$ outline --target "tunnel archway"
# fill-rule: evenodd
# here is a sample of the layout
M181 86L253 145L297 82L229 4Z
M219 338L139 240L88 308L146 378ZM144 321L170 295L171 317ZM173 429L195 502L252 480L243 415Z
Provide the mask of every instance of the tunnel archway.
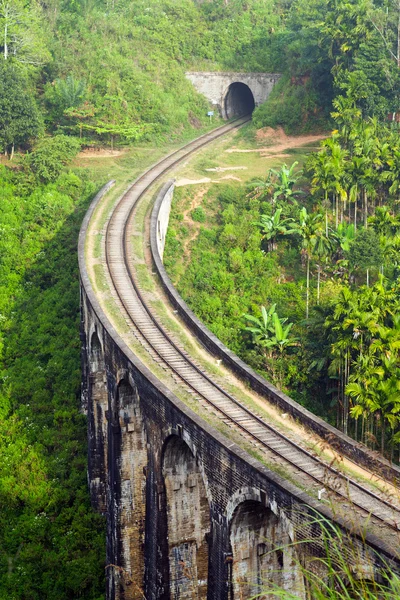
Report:
M170 587L170 597L176 600L205 600L207 595L209 551L208 544L208 537L210 530L210 510L205 486L200 469L195 457L187 444L179 436L172 436L167 441L163 457L163 473L165 485L168 538L169 575Z
M262 600L271 600L276 597L276 588L281 589L293 594L300 599L305 597L304 578L296 554L296 550L282 521L268 508L258 501L246 500L237 507L230 526L230 539L232 554L231 588L234 600L247 600L256 596ZM268 594L268 588L272 593Z
M255 107L255 102L253 94L249 86L241 82L233 82L229 87L225 97L225 114L228 119L236 116L240 116L252 113Z

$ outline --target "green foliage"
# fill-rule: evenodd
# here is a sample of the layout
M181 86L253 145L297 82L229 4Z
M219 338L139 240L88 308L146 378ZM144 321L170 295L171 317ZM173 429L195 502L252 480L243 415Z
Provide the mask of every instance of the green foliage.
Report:
M84 175L63 173L56 182L46 185L34 185L22 171L15 173L0 166L0 226L2 233L0 240L0 370L0 451L2 458L0 468L0 597L56 600L81 597L97 600L104 594L104 520L92 512L88 497L86 473L86 421L80 410L79 393L80 380L79 341L79 288L76 255L77 236L82 216L95 190Z
M330 371L332 375L343 372L341 386L344 390L342 418L346 430L349 413L357 420L361 417L362 423L361 437L366 444L374 446L379 443L377 438L380 433L381 450L385 449L387 424L390 430L389 440L393 445L399 428L400 400L399 376L400 354L400 324L398 316L399 304L398 283L390 284L382 279L371 288L365 287L354 290L344 287L335 306L325 320L325 327L332 342ZM353 399L353 404L349 405L349 397ZM343 369L344 362L348 367Z
M5 61L0 58L0 150L4 152L13 150L14 146L18 147L28 142L30 139L38 136L42 130L42 118L39 112L34 99L27 86L27 82L15 65L9 61Z
M257 128L283 126L287 133L293 134L321 129L326 129L329 124L329 112L330 104L324 106L323 102L309 80L303 80L293 83L288 75L280 79L273 89L268 100L253 112L253 122Z
M337 131L321 143L321 150L308 159L302 184L306 203L299 210L290 181L293 165L249 183L244 187L210 189L203 205L208 229L202 229L191 250L191 262L184 272L180 269L181 257L169 253L182 247L183 231L174 230L174 246L167 240L165 262L184 297L195 311L225 343L282 389L287 389L293 397L336 423L338 427L390 456L400 440L399 329L400 220L398 203L399 143L397 131L378 123L376 119L354 120L354 102L343 96L346 113ZM244 312L249 325L238 336L238 325ZM288 330L283 324L287 318L292 324ZM290 359L283 350L290 347ZM276 312L285 318L274 317Z
M33 172L40 181L46 183L54 182L59 176L64 168L77 154L81 146L80 140L63 135L56 135L58 136L45 138L39 143L32 153L28 156L26 161Z
M192 219L195 221L202 223L206 220L206 215L203 208L200 206L196 208L191 212Z
M296 340L290 337L290 331L294 323L290 323L283 327L287 319L280 319L275 310L277 304L273 304L268 311L263 305L261 308L262 319L261 320L251 315L244 315L244 318L252 323L251 327L247 326L244 330L249 331L253 334L255 343L263 348L268 349L272 356L277 349L281 355L287 347L295 346Z
M367 269L378 268L382 265L383 261L382 251L380 247L379 238L373 229L360 229L357 233L353 241L351 242L349 250L347 254L350 266L354 269L367 270Z
M48 105L50 114L49 117L54 121L60 121L69 109L74 109L83 105L85 100L86 90L86 81L77 79L73 75L69 75L64 79L57 78L52 84L46 87L45 95L45 99Z
M0 50L4 60L12 61L18 63L21 69L27 71L35 71L50 60L50 56L46 44L46 37L45 33L46 29L41 6L37 0L0 0Z
M281 218L282 208L278 208L272 216L263 214L260 217L260 221L255 223L257 225L261 228L263 239L267 240L267 246L269 251L276 249L276 242L278 238L286 235L290 235L297 230L293 229L294 223L293 219L285 219Z

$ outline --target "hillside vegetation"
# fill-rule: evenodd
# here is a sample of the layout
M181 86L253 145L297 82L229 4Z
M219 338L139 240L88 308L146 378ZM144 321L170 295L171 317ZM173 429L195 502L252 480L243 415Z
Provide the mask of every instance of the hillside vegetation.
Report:
M103 520L90 510L86 479L86 421L80 411L79 302L76 251L77 231L88 202L101 183L116 173L127 181L129 161L147 165L164 145L185 140L208 126L206 102L185 79L186 70L239 70L277 72L284 74L268 103L254 111L254 127L282 124L287 131L322 130L332 123L333 108L340 137L333 138L345 158L344 180L332 166L315 183L316 164L294 190L315 188L316 193L303 201L309 213L324 198L329 227L337 228L331 204L348 197L347 207L357 199L367 218L376 218L370 200L388 206L384 218L397 219L396 182L382 176L396 170L398 147L379 124L398 109L398 9L391 2L306 0L0 0L0 372L0 456L0 597L15 600L99 599L104 596L105 536ZM282 218L299 220L300 206L275 196L265 181L248 190L224 188L217 194L210 190L205 219L216 219L199 235L199 262L215 270L219 239L227 240L219 266L222 289L229 290L228 326L224 326L217 286L199 279L208 313L222 338L227 330L234 350L244 347L245 357L318 410L330 405L321 392L327 380L326 366L313 363L315 352L306 345L319 342L323 350L320 358L330 360L330 342L308 337L302 318L305 308L305 287L299 234L271 248L263 227L282 205ZM275 363L254 332L242 333L242 310L259 319L262 304L295 324L291 333L305 340L303 347L288 344ZM81 148L135 146L138 151L90 171L78 168L77 154ZM379 408L358 436L378 435L392 449L398 416L382 428L389 410ZM369 291L359 292L367 299L382 288L396 298L396 271L386 257L382 265L389 282L379 283L377 261L371 269ZM346 287L344 262L340 280L328 270L321 275L321 308ZM372 142L359 149L351 138L352 124L373 116L377 119ZM351 398L350 390L343 396L343 386L358 382L343 378L342 365L334 397ZM393 326L395 300L389 312L381 315L380 332ZM348 292L357 295L365 274L360 267ZM338 422L344 427L350 406L339 400ZM363 337L371 354L378 349L370 329ZM359 345L346 349L352 361L360 359ZM235 289L245 290L246 307L235 298ZM311 282L309 297L310 311L314 311L315 293ZM334 162L338 160L331 146L322 151ZM317 262L310 250L309 267L314 274ZM329 268L335 271L337 262L328 255ZM272 294L268 283L283 282ZM382 235L375 220L369 229ZM381 335L383 345L392 343L391 338ZM344 210L343 223L351 222Z
M223 342L279 388L344 431L397 461L400 438L400 337L399 319L400 231L398 158L400 149L398 128L379 123L374 119L364 121L357 118L344 124L322 143L320 151L310 154L302 170L298 170L298 162L268 170L265 177L249 180L246 185L212 185L201 191L202 203L191 211L192 224L182 219L200 191L184 187L177 188L165 252L165 265L184 298L199 316ZM344 117L341 112L334 117L339 121ZM187 239L192 240L189 253Z

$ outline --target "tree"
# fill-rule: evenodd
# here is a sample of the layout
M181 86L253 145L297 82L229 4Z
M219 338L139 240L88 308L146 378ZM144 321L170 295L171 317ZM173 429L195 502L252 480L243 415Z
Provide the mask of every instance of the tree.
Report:
M283 164L280 170L270 169L270 173L275 179L274 183L273 204L278 199L293 201L296 195L304 193L300 190L295 190L293 189L299 178L301 173L294 174L294 170L298 163L296 160L289 168L286 164Z
M382 265L383 259L379 238L373 229L360 229L350 246L347 256L349 261L349 265L356 271L361 270L366 272L367 287L369 284L369 271L373 268L378 268Z
M26 65L41 66L51 58L45 45L43 32L45 27L42 21L40 4L35 0L0 0L0 26L1 30L0 45L4 60L12 59Z
M275 314L276 304L274 304L267 310L263 305L261 308L261 319L258 318L252 315L247 314L243 315L244 319L251 322L253 325L245 327L245 330L251 332L253 335L254 340L257 345L264 347L267 340L269 340L274 329L273 324L273 315Z
M320 289L321 265L324 260L326 262L333 249L333 238L329 237L329 235L325 231L325 234L321 231L316 240L314 247L314 254L318 262L317 263L317 305L319 305L320 299Z
M248 314L243 315L243 318L251 323L251 326L246 326L245 330L252 333L255 345L262 349L267 359L271 359L272 363L269 367L273 376L277 379L278 388L282 387L283 379L282 358L286 349L298 345L297 339L290 335L293 323L286 324L288 318L280 318L276 312L276 303L267 310L263 305L261 308L261 319Z
M77 154L81 146L80 141L75 138L63 135L55 135L57 136L44 138L35 149L27 158L28 163L32 170L40 181L44 183L49 183L55 181L65 167Z
M274 186L271 176L271 172L270 170L265 178L255 179L249 182L248 187L249 191L248 196L252 198L257 198L261 200L267 199L271 196L273 192Z
M398 234L400 227L400 219L393 214L387 206L376 207L375 213L373 216L369 217L368 221L372 226L378 235L392 237Z
M290 235L295 232L294 223L292 218L281 219L282 208L278 208L273 215L262 214L260 217L260 221L255 223L257 225L261 228L263 239L267 240L268 250L272 251L276 249L276 239L280 236Z
M37 137L41 132L43 128L42 119L32 95L29 90L26 82L19 71L13 64L0 60L0 147L2 151L6 153L10 152L12 158L15 146L19 146L27 142L30 138Z
M306 319L309 315L309 297L310 275L310 262L313 251L317 243L318 239L322 234L323 215L320 213L308 213L306 208L302 207L299 217L299 222L296 227L296 233L298 233L302 239L302 251L306 258L306 271L307 275L306 284Z

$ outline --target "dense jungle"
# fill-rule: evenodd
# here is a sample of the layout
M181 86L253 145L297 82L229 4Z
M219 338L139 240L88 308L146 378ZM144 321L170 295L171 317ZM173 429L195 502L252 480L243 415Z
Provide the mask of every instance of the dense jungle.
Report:
M268 101L254 111L252 124L243 134L254 140L258 129L282 127L287 134L317 132L327 136L320 149L310 155L301 167L293 160L242 186L209 187L203 204L192 216L201 226L185 269L177 257L186 232L180 226L179 206L172 220L167 263L183 295L223 341L282 389L353 436L397 459L399 440L400 382L399 263L400 219L398 214L400 165L399 116L399 6L390 0L203 0L0 0L0 489L0 597L12 600L101 599L104 595L105 521L90 509L86 475L86 420L80 409L79 285L76 252L78 229L91 197L110 176L128 179L161 152L219 124L218 118L209 124L207 103L184 77L187 70L223 70L277 72L283 74ZM101 157L96 164L85 159L89 152ZM110 159L101 160L105 148Z

